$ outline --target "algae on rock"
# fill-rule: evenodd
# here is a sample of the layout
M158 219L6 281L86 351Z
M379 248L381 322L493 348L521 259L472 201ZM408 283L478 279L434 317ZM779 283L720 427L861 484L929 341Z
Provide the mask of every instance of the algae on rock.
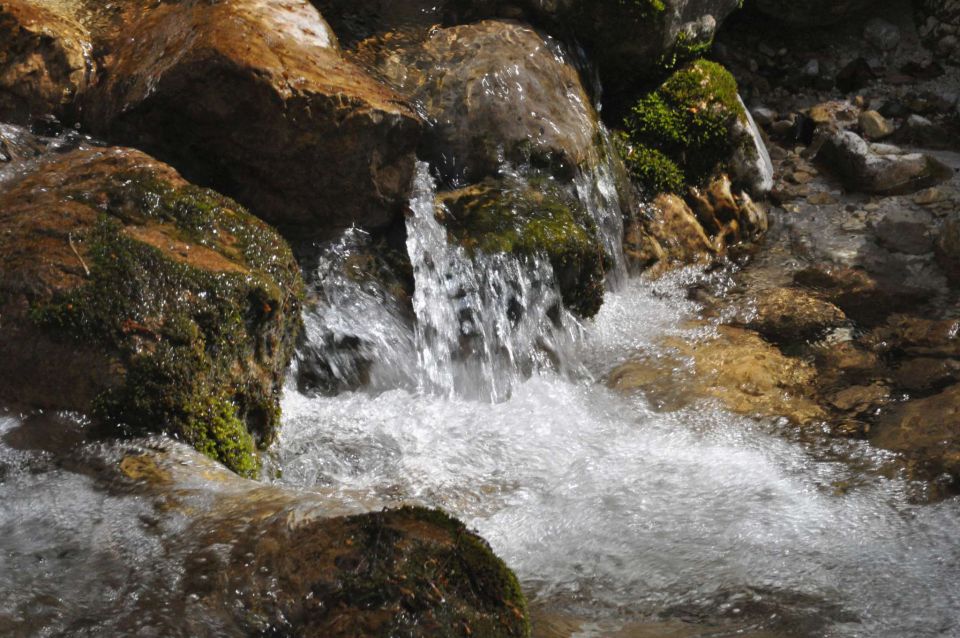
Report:
M4 230L0 265L5 331L0 340L0 375L6 399L31 406L92 412L98 422L123 432L166 431L244 475L256 475L259 465L256 450L271 443L279 425L279 395L283 371L290 359L299 330L303 280L289 247L272 229L220 194L189 185L172 169L139 152L126 149L83 149L46 161L0 197L0 225Z

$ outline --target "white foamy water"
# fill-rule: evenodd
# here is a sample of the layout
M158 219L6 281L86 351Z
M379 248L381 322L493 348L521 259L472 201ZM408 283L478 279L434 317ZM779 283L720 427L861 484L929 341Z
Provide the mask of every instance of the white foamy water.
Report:
M812 628L805 635L854 636L960 636L960 547L955 541L960 505L956 500L925 507L909 505L903 482L869 477L843 493L834 488L864 475L844 462L830 460L778 434L775 427L734 416L709 403L672 413L656 413L642 396L624 397L609 390L597 379L564 377L546 371L516 385L508 400L493 402L405 389L350 393L316 400L289 391L284 399L285 424L277 453L285 484L320 487L378 506L410 500L447 508L475 527L512 566L537 601L566 601L581 614L646 616L683 609L707 618L735 614L747 606ZM656 353L663 335L676 331L697 309L683 298L681 278L653 286L637 279L609 298L599 316L588 324L578 354L599 380L617 361L637 352ZM845 453L868 467L882 461L866 448L851 443Z

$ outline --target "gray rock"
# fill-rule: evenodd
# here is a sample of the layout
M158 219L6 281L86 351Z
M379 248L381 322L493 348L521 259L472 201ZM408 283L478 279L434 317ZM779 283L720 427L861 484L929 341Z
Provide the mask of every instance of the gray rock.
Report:
M945 181L954 175L952 169L931 156L919 153L896 155L878 155L864 139L849 130L826 134L816 158L823 161L835 171L848 189L869 193L887 195L911 193Z
M873 46L882 51L890 51L895 49L899 46L901 39L901 34L898 27L880 18L873 18L867 24L864 31L864 37Z
M929 212L906 209L898 209L884 216L877 224L874 231L880 244L892 251L913 255L927 254L933 251L934 245L934 237L931 232L934 220Z

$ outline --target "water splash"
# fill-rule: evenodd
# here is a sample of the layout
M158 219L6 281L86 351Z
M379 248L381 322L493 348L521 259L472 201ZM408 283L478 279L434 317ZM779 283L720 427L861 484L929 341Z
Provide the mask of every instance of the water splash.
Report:
M407 247L413 268L415 283L413 302L420 391L448 397L461 396L496 401L504 400L518 381L537 371L550 370L566 371L570 369L570 353L576 341L578 325L573 317L564 310L551 265L543 256L520 257L510 254L469 254L464 248L450 243L445 229L437 220L435 214L436 185L425 162L418 165L407 225Z

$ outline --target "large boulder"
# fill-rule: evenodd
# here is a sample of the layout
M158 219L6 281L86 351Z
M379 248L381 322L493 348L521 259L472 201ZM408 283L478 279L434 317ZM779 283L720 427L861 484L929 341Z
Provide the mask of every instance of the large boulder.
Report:
M301 274L286 243L270 228L233 202L214 192L189 185L175 170L140 152L123 148L83 148L62 154L44 156L25 176L8 184L0 199L0 399L23 406L89 412L102 424L125 432L160 431L171 433L242 474L255 475L260 467L256 451L273 441L279 425L279 396L283 374L300 331Z
M405 101L342 56L335 36L318 12L305 0L238 0L229 2L185 1L165 3L131 2L120 6L97 34L105 57L102 79L83 102L82 120L99 136L147 150L177 166L191 178L237 198L262 218L296 235L329 236L354 224L370 228L384 228L400 217L409 193L422 121Z
M762 12L774 18L793 25L806 26L824 25L838 22L871 5L870 0L754 0L754 5Z
M94 71L93 53L89 32L67 12L57 10L61 6L57 3L40 3L29 0L3 0L0 4L0 121L22 123L47 115L62 117L69 111L74 101L93 79Z
M450 4L453 17L459 19L496 16L524 19L565 40L582 44L599 69L605 92L617 94L630 92L635 88L661 76L664 67L690 59L708 48L718 27L727 16L741 5L740 0L516 0L453 0Z
M598 117L574 67L568 63L555 41L522 24L502 21L485 21L474 24L434 30L419 47L383 52L377 67L398 89L420 105L431 125L422 145L422 156L450 182L478 181L496 174L504 161L541 167L569 181L576 169L597 161Z

